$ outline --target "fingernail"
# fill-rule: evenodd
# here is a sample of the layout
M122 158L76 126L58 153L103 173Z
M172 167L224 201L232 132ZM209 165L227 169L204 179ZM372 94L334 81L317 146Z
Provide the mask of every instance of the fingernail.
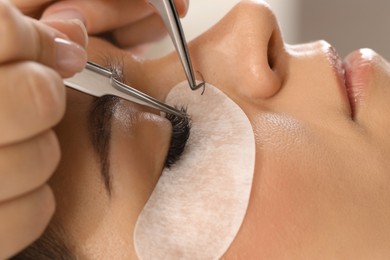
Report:
M55 43L57 63L57 68L60 72L64 72L73 73L80 71L84 68L87 60L87 55L85 50L81 46L77 44L61 38L55 38Z
M79 26L80 30L81 33L84 40L83 44L84 45L82 46L86 48L88 44L88 35L87 30L84 24L78 19L70 19L72 20L68 20L68 22L76 25Z
M186 0L184 2L185 10L185 12L186 14L189 8L189 2L190 1Z
M44 13L42 18L40 19L44 21L55 20L71 20L76 19L80 20L85 26L86 22L84 16L78 11L75 9L64 9L66 10L57 11L53 13Z
M77 25L80 29L80 31L78 31L82 34L77 36L81 36L81 37L82 39L81 45L85 48L88 46L88 35L87 28L85 28L85 25L78 19L70 19L72 20L68 20L69 23ZM81 38L76 38L79 39Z
M86 29L84 25L80 20L76 19L72 19L70 20L50 20L44 21L42 22L51 27L52 27L67 35L71 41L75 42L86 48L88 44L88 34ZM74 28L78 26L78 29Z

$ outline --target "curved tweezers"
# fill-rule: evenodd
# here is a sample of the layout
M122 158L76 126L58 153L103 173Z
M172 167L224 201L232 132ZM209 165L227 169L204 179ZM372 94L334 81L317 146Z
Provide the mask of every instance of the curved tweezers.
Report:
M196 84L195 78L191 61L186 40L179 17L176 10L173 0L148 0L149 4L155 7L162 19L167 29L171 39L175 47L180 59L186 75L188 81L191 89L194 90L204 87L204 83Z

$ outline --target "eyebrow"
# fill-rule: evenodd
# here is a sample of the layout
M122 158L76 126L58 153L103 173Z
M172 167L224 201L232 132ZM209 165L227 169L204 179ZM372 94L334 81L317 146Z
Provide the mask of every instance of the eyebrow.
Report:
M103 96L94 100L91 105L88 122L91 141L96 153L99 158L100 168L100 172L106 191L110 197L112 193L112 176L109 171L110 167L110 162L109 157L110 151L111 129L111 122L112 116L119 101L119 98L114 96Z

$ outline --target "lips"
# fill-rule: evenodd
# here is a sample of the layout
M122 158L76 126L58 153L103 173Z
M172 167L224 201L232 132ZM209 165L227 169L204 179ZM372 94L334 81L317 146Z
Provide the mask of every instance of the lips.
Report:
M340 85L346 92L351 110L351 115L354 119L359 107L362 103L370 81L371 80L374 66L373 65L375 54L375 52L370 49L361 49L353 52L347 56L343 62L342 62L340 57L334 48L330 44L327 48L327 52L328 58L338 77Z
M334 47L327 43L324 49L327 56L327 58L337 77L338 81L342 94L345 99L345 102L349 104L352 118L354 115L355 103L351 89L350 84L346 83L350 80L347 80L346 66L344 64L339 55Z
M347 92L352 111L353 117L358 111L359 106L361 105L365 95L363 94L367 91L370 79L371 79L373 71L372 72L373 64L374 52L369 49L360 49L349 54L346 58L343 63L344 74L345 80L345 85Z

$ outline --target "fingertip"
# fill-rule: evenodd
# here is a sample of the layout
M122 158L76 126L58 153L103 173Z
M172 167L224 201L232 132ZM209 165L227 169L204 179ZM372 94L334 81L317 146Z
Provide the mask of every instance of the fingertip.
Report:
M44 185L36 190L15 199L2 203L1 214L2 225L0 227L3 232L7 236L0 237L0 259L9 259L42 236L50 222L55 212L55 200L54 195L51 189L48 185Z
M50 186L46 184L34 191L20 198L25 201L21 202L25 204L20 207L28 218L24 217L21 218L21 221L25 222L25 225L29 226L29 230L26 230L26 234L28 234L32 242L42 236L49 224L55 212L56 204L54 193Z
M72 20L76 19L80 21L85 25L86 25L86 20L84 16L79 10L72 8L59 8L61 7L51 8L49 7L43 14L40 20L43 21L59 21L64 20L62 21Z
M83 28L85 26L77 20L65 21L61 21L41 22L32 20L31 27L36 33L32 34L33 36L30 53L27 54L30 55L32 60L37 61L54 69L64 78L71 76L84 68L87 60L87 54L84 45L87 37ZM58 27L62 28L64 32L58 31ZM56 25L51 27L50 24Z
M47 184L42 187L43 197L41 205L42 211L47 217L47 223L48 223L54 214L56 206L56 203L54 193L50 186Z
M178 13L181 18L185 17L188 11L189 5L189 0L175 0L175 5Z
M65 34L69 39L78 44L86 48L88 44L88 35L87 30L84 24L81 20L77 19L72 19L68 20L42 20L42 22L51 27Z
M30 204L26 206L27 210L26 215L29 215L32 221L25 224L30 227L30 230L26 231L29 235L31 242L35 241L41 237L44 233L46 229L49 225L52 218L55 212L56 204L54 193L50 186L46 184L31 193L29 200ZM32 222L35 225L31 225Z
M55 38L56 58L56 70L65 78L70 76L80 71L84 68L87 61L87 55L85 50L81 46L77 44L61 38Z

